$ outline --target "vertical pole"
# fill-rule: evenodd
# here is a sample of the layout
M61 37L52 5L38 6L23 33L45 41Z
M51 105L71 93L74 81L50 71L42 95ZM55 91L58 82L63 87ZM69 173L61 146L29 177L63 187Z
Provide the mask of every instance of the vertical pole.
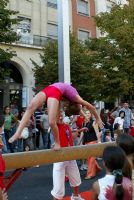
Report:
M69 0L57 0L58 10L58 55L59 73L59 82L71 83L70 82L70 50L69 33Z

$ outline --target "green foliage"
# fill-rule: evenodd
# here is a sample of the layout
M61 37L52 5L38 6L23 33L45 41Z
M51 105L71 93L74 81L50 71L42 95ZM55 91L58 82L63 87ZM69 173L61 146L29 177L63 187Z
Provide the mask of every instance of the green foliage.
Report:
M43 49L43 53L41 54L40 55L41 60L42 64L41 65L37 65L37 63L32 60L32 62L34 66L33 70L35 78L36 84L36 90L38 91L42 88L54 82L58 82L58 49L57 42L55 41L49 41L45 46Z
M70 46L71 80L72 84L76 87L82 97L90 101L99 100L103 100L106 102L113 102L117 98L123 95L133 94L134 88L134 0L129 0L127 5L118 5L114 4L112 8L111 13L102 13L95 17L96 22L98 27L102 33L105 33L105 36L99 38L91 39L84 44L79 42L74 35L70 35ZM36 81L36 89L39 89L47 85L58 81L58 58L57 41L50 41L43 49L42 55L40 55L43 65L39 66L33 60L34 68L33 69Z
M93 96L92 93L89 97L90 91L90 86L89 86L91 82L90 76L89 59L89 54L86 49L84 44L82 44L78 41L74 35L70 35L70 54L71 80L72 84L76 87L80 94L84 98L88 99L93 100ZM34 66L33 70L36 82L36 85L35 92L37 92L42 88L52 83L57 82L58 82L58 50L57 41L49 41L45 46L43 49L43 53L40 56L42 63L42 65L38 65L33 61Z
M14 11L12 11L7 9L8 0L0 0L0 43L6 43L11 44L13 42L17 41L19 39L16 33L13 29L13 27L18 21L18 19L14 16L18 13ZM15 54L16 56L15 52L10 49L9 48L5 50L0 48L0 63L2 63L6 61L9 61ZM0 77L1 79L4 75L4 70L0 65Z
M107 101L113 101L117 98L123 95L129 95L134 93L134 35L134 1L130 0L127 5L122 6L120 5L114 5L110 13L106 12L107 13L102 13L98 16L95 17L96 22L98 27L105 36L98 39L91 40L86 43L87 47L92 53L92 66L96 73L96 74L100 73L99 77L94 75L93 79L94 79L93 83L95 87L95 81L99 87L96 86L96 92L98 89L98 94L100 94L100 99Z

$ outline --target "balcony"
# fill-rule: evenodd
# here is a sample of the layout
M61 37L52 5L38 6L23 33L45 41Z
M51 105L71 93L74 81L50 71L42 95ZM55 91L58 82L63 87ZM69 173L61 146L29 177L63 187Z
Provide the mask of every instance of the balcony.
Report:
M56 40L54 38L42 36L36 35L32 35L34 36L28 35L30 36L25 36L21 37L19 41L16 43L21 44L28 45L32 46L30 45L34 46L43 47L47 42L51 40Z

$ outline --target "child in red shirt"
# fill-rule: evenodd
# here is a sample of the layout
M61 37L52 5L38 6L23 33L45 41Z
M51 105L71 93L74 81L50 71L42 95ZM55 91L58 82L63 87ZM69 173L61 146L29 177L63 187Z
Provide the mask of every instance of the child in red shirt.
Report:
M134 119L131 119L130 134L133 138L134 136Z
M53 188L51 192L52 196L53 196L53 200L59 200L63 198L65 193L65 175L67 175L68 176L71 187L73 187L74 192L71 197L71 200L85 200L79 195L78 191L80 183L81 185L81 180L79 170L77 164L75 160L71 160L73 161L67 161L56 163L54 163L53 168ZM60 114L58 122L59 135L60 145L62 147L66 147L73 146L73 139L71 130L68 124L63 123L63 114L61 111Z

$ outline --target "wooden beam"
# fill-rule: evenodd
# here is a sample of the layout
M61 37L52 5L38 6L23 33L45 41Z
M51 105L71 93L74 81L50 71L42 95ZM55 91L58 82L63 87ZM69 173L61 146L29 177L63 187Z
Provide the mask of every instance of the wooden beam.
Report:
M6 170L14 169L25 168L31 167L40 164L38 165L42 165L56 162L60 162L68 160L86 159L89 156L101 156L105 147L109 145L115 145L114 141L113 143L109 142L108 143L92 144L88 145L78 146L63 148L60 150L59 151L49 150L30 151L28 152L14 153L4 154L3 156L6 163Z

